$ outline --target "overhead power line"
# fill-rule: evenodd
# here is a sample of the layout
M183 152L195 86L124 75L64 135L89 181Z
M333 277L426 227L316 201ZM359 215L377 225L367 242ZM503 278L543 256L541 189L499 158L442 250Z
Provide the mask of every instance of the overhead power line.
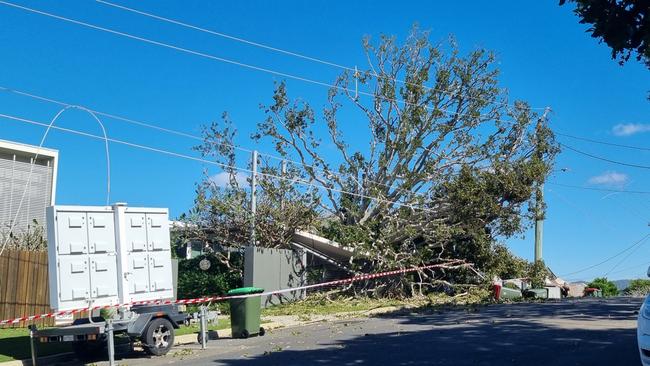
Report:
M650 191L623 190L615 189L602 188L592 187L588 187L573 185L566 184L553 182L547 182L546 184L552 185L569 188L586 190L597 191L607 192L614 193L618 193L641 194L650 194Z
M100 26L72 19L4 1L0 1L0 3L12 7L72 23L93 29L102 31L159 46L231 64L284 77L328 87L349 92L353 92L353 90L339 86L340 85L330 84L290 74L269 69L239 62L177 46L161 42ZM406 105L417 105L416 103L412 103L402 100L381 97L371 93L359 91L358 94L379 98L387 101L405 104ZM457 112L428 106L424 106L426 109L438 111L445 113L450 116L454 115L458 117L470 115ZM196 139L201 137L192 136L188 134L173 130L159 127L153 127L160 130ZM112 115L105 114L106 116L115 117L120 120L127 121L127 119ZM128 121L145 126L146 124L133 120ZM472 117L491 117L479 114ZM306 165L301 162L290 161L304 166ZM386 185L379 182L373 182L379 185ZM58 101L48 100L54 103ZM283 158L278 158L281 160L287 160ZM413 194L419 194L415 192L410 192ZM402 188L395 188L399 190Z
M88 108L88 110L98 115L140 126L157 130L168 133L200 141L204 141L202 137L188 133L163 127L149 123L125 117ZM75 106L73 104L26 92L11 88L0 86L0 90L11 93L39 100L59 105L64 107ZM240 147L232 146L248 152L252 151Z
M224 33L211 30L172 19L120 5L105 1L99 0L95 0L98 2L109 6L163 21L217 36L249 45L292 56L334 67L350 71L355 71L355 69L350 67L313 57L271 46L239 37L230 35Z
M641 263L631 266L621 269L611 272L610 273L610 274L614 274L621 273L627 271L631 269L635 269L642 266L646 266L650 265L650 262L644 262L646 263Z
M350 93L355 91L334 84L330 84L286 73L231 60L182 47L176 46L123 32L72 19L4 1L0 1L0 3L8 6L57 19L97 30L159 46L190 54L255 70L269 73L275 75L337 89ZM442 112L450 116L456 116L458 117L471 115L473 117L492 117L485 115L475 115L426 106L423 108ZM372 93L359 91L358 94L375 97L392 102L419 106L415 103L410 103L406 101L378 96ZM157 128L168 132L179 134L179 131L169 130L171 129ZM383 183L374 182L382 186ZM302 162L296 162L299 164L304 165ZM127 119L121 118L124 122Z
M0 249L0 256L1 256L11 238L17 222L19 214L31 182L34 167L42 149L45 141L51 129L55 127L54 125L61 116L69 109L77 109L89 113L98 124L102 130L103 136L97 136L105 141L106 165L107 169L106 174L107 183L106 204L108 205L110 200L111 180L110 157L109 146L105 127L101 120L91 111L81 106L65 106L55 114L48 124L43 124L46 128L45 132L41 138L40 142L37 148L34 156L31 160L30 167L20 200L13 219L10 223L9 230L3 243Z
M218 162L166 150L112 138L105 138L105 137L72 129L55 126L51 126L51 128L66 132L128 146L149 151L168 155L213 165L219 166L223 169L231 170L230 169L253 174L253 170L239 167ZM334 192L372 200L376 202L383 203L392 204L399 207L406 207L411 209L429 212L436 212L430 209L416 206L411 204L399 202L340 189L325 186L301 179L260 172L256 172L257 175L275 179L288 181L294 184L320 189L328 190ZM20 117L0 113L0 117L44 127L48 127L47 123L40 122Z
M487 117L492 118L492 116L469 113L460 113L446 109L436 108L429 106L398 99L379 96L373 93L358 91L343 87L339 85L323 82L301 76L278 71L237 61L174 45L120 31L65 17L35 9L15 4L5 1L0 1L0 3L12 7L78 25L127 38L193 55L245 68L267 73L286 78L301 81L339 90L380 99L384 101L419 107L434 111L438 111L450 116L469 116L473 118Z
M86 108L86 110L95 114L143 127L152 129L200 141L205 141L202 137L188 133L159 126L149 122L145 122L110 113L108 113ZM340 178L347 177L353 177L353 174L343 174L335 172L327 171L323 168L298 161L293 160L283 157L261 152L258 154L280 161L285 161L305 168L309 168L336 176ZM77 107L77 105L30 93L2 86L0 86L0 91L3 91L51 103L65 107ZM399 191L403 191L418 196L424 196L424 194L419 192L414 192L407 189L397 187L376 181L366 180L367 182ZM228 147L245 152L252 153L254 149L246 148L241 146L222 142L218 145Z
M583 214L587 217L593 220L597 227L604 227L611 228L613 232L621 232L621 229L615 229L610 225L609 221L596 222L601 220L596 219L598 218L593 217L591 213L587 211L585 211L579 206L571 202L565 197L560 194L556 191L549 189L549 191L556 195L559 198L570 206ZM647 220L642 213L641 215L633 206L627 207L623 207L624 205L620 206L627 211L633 216L635 216L641 220L644 224L647 223ZM608 195L602 198L608 197Z
M593 265L583 268L579 270L561 275L560 277L565 277L579 273L585 272L586 271L597 267L614 259L644 242L648 238L650 237L650 234L646 234L645 236L640 239L636 241L631 245L610 257L606 258L606 259Z
M557 191L549 188L547 191L554 195L562 201L568 206L580 213L587 219L594 223L594 227L602 228L606 228L613 233L620 233L621 229L613 226L609 221L604 221L597 217L593 215L592 211L585 210L582 205L579 205L573 202L568 198L561 194Z
M631 256L647 242L647 236L646 239L642 241L634 248L624 257L618 262L608 271L602 277L606 277L620 265L624 262Z
M632 167L642 169L650 169L650 166L622 162L599 156L588 153L572 147L567 145L563 143L559 143L559 145L565 148L580 154L594 159L603 161L624 166Z
M220 32L215 31L170 18L165 17L151 13L102 0L96 0L96 2L133 13L198 31L242 43L252 46L295 57L333 67L357 73L358 69L333 62L272 46ZM390 80L407 85L419 85L395 78L381 75L374 72L369 73L376 78ZM481 98L468 96L465 98L493 103L499 105L508 106L512 106L511 104L489 100ZM431 90L451 95L456 95L459 93L443 89L429 87L423 86L427 90ZM531 109L538 110L542 110L546 107L531 107Z
M650 151L650 147L644 147L628 145L621 144L608 142L604 141L596 140L584 137L572 135L555 131L554 133L557 135L566 137L578 140L594 143L604 145L624 148L631 149L646 151Z
M158 46L167 48L182 52L187 53L206 58L247 68L297 80L303 81L327 87L333 87L334 85L306 78L252 65L247 64L185 48L161 42L138 36L85 22L80 21L35 9L19 5L4 1L0 1L0 3L8 6L49 17L105 32Z

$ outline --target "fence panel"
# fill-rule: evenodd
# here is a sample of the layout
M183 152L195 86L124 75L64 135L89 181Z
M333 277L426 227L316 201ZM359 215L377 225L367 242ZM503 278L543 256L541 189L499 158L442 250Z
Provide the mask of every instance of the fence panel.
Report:
M46 313L50 311L48 286L48 263L47 252L40 251L5 250L0 258L0 320L28 315ZM54 319L50 318L29 322L22 322L11 326L16 327L24 327L30 324L36 324L40 327L54 325Z

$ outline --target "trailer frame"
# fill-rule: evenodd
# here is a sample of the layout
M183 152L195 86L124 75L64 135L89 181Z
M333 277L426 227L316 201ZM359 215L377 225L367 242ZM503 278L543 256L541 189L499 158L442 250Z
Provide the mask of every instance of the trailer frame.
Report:
M53 328L39 329L34 325L29 326L30 332L30 342L32 365L37 366L38 343L71 342L79 346L73 348L77 357L82 359L88 356L99 356L99 352L106 343L110 366L114 364L114 334L125 334L133 341L139 339L147 352L153 355L164 355L170 350L174 343L174 330L179 328L179 324L185 323L189 317L186 313L179 311L176 304L170 305L144 305L134 306L129 309L120 309L119 314L121 318L112 318L106 319L99 317L90 317L75 320L71 325ZM171 337L167 337L167 345L159 349L156 344L151 343L149 328L153 323L160 323L160 328L167 328L165 332L171 332ZM154 332L160 329L153 329Z

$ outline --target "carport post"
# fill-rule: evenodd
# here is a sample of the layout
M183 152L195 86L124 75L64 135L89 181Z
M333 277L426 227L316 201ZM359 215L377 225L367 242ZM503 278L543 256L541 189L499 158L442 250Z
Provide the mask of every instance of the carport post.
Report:
M114 350L114 330L113 323L112 319L108 319L106 322L107 344L109 363L110 366L115 366L115 362L114 357L115 359Z

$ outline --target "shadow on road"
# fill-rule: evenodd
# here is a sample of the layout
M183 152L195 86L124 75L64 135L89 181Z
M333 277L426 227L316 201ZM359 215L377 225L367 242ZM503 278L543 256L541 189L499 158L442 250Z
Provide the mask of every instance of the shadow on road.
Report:
M574 304L565 302L560 303L497 305L466 311L433 312L428 314L390 314L381 316L386 320L393 320L395 331L354 335L346 340L334 341L324 340L321 344L324 348L311 350L274 350L270 348L263 356L214 361L227 365L459 365L640 365L635 332L628 322L622 327L619 320L635 320L639 300L621 301L579 301ZM412 331L397 331L401 327L416 329Z

